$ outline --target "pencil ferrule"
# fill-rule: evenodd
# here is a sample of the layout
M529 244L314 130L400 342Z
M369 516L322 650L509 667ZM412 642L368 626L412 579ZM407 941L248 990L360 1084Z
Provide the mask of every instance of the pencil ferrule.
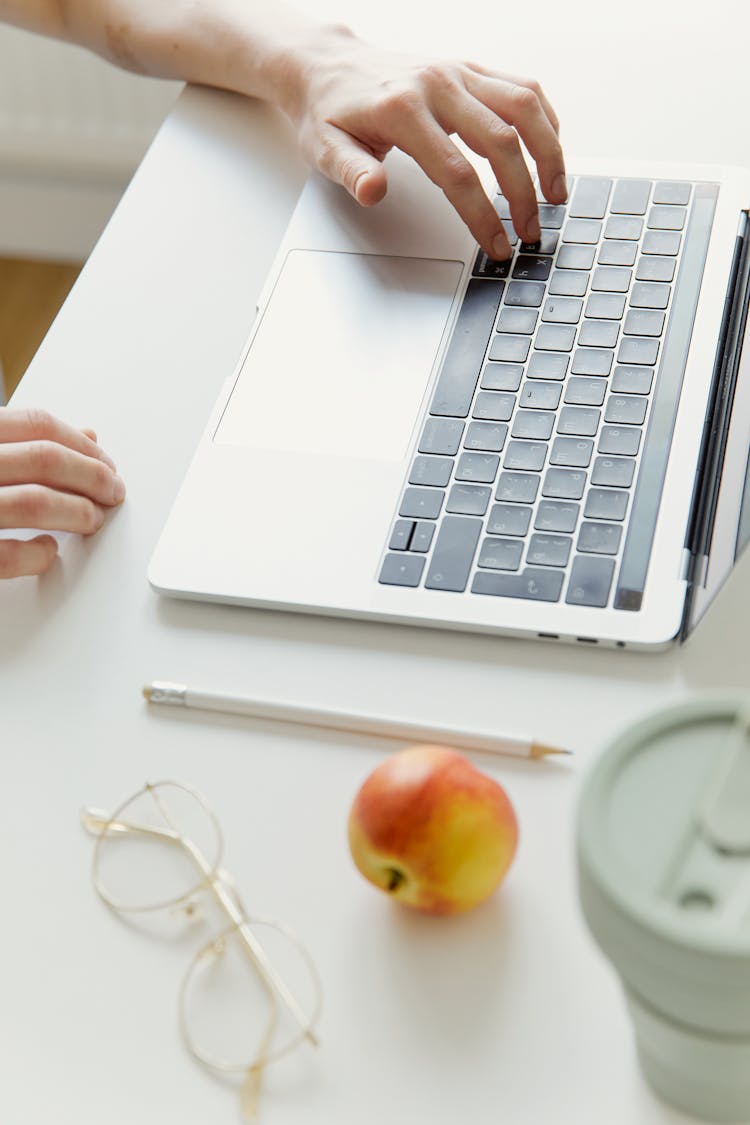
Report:
M160 681L156 681L151 684L149 698L151 702L170 705L183 706L186 704L186 693L187 689L185 685Z

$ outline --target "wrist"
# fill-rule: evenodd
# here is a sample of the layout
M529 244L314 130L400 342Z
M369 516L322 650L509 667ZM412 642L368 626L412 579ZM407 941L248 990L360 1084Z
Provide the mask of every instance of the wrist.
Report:
M311 100L311 92L314 85L318 85L327 72L336 73L344 63L356 39L352 30L343 24L309 25L299 35L291 36L274 52L269 53L266 68L266 80L269 91L268 100L272 101L294 122L299 122Z

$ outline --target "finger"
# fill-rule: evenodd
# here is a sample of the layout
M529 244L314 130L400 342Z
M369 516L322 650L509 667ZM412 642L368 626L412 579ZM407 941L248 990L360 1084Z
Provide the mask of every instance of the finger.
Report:
M495 114L517 130L537 166L540 185L545 196L550 202L563 203L568 195L563 154L558 136L542 106L540 99L529 87L474 76L467 79L467 89Z
M467 70L490 79L497 79L517 85L525 86L533 90L539 98L544 111L556 133L560 131L560 124L558 116L541 86L536 80L492 70L475 63L466 63Z
M43 574L50 567L57 555L57 542L52 536L44 535L27 541L11 540L0 540L0 579Z
M0 442L9 442L39 440L55 441L85 455L98 458L114 470L115 466L110 457L85 433L61 421L46 411L34 408L18 410L3 407L0 411Z
M457 132L474 151L488 158L498 181L508 201L515 230L527 242L536 242L541 235L535 189L523 156L516 131L481 102L475 99L462 88L454 88L437 99L441 123L446 131Z
M505 260L511 257L512 252L507 236L497 213L487 197L475 170L434 118L426 112L417 112L392 125L391 133L398 148L413 157L430 179L440 187L486 253L496 260Z
M47 530L76 532L85 535L93 534L104 521L104 509L87 498L59 491L40 485L30 484L3 488L0 492L0 528L31 528Z
M348 133L334 125L329 124L317 134L312 146L308 146L308 153L312 163L331 180L342 185L357 202L364 206L372 206L385 196L387 188L387 176L381 161L369 150Z
M122 502L125 495L125 483L100 460L80 453L55 442L41 440L0 445L0 486L30 484L45 485L52 488L85 496L103 506L113 506Z
M98 440L96 431L87 427L83 427L81 431L95 443L97 443Z

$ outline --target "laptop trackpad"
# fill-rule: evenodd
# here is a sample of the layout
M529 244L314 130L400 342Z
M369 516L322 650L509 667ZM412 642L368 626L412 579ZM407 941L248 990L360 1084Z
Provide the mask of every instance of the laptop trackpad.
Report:
M460 262L367 254L295 250L287 256L214 437L216 443L288 451L399 460L404 457L463 268Z

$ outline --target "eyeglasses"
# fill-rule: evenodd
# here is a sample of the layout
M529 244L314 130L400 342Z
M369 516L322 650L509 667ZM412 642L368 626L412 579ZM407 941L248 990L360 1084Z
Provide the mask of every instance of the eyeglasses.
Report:
M245 1120L256 1121L262 1078L266 1065L287 1055L305 1041L317 1047L315 1028L320 1016L322 992L319 976L309 953L284 925L266 918L249 916L232 879L222 867L223 837L215 815L198 791L177 781L161 781L144 787L109 814L89 807L81 811L82 824L96 839L92 872L94 888L107 906L124 915L145 915L167 910L188 919L201 918L200 899L206 891L230 923L200 949L183 977L178 999L180 1031L191 1054L211 1070L228 1075L241 1075L240 1100Z

